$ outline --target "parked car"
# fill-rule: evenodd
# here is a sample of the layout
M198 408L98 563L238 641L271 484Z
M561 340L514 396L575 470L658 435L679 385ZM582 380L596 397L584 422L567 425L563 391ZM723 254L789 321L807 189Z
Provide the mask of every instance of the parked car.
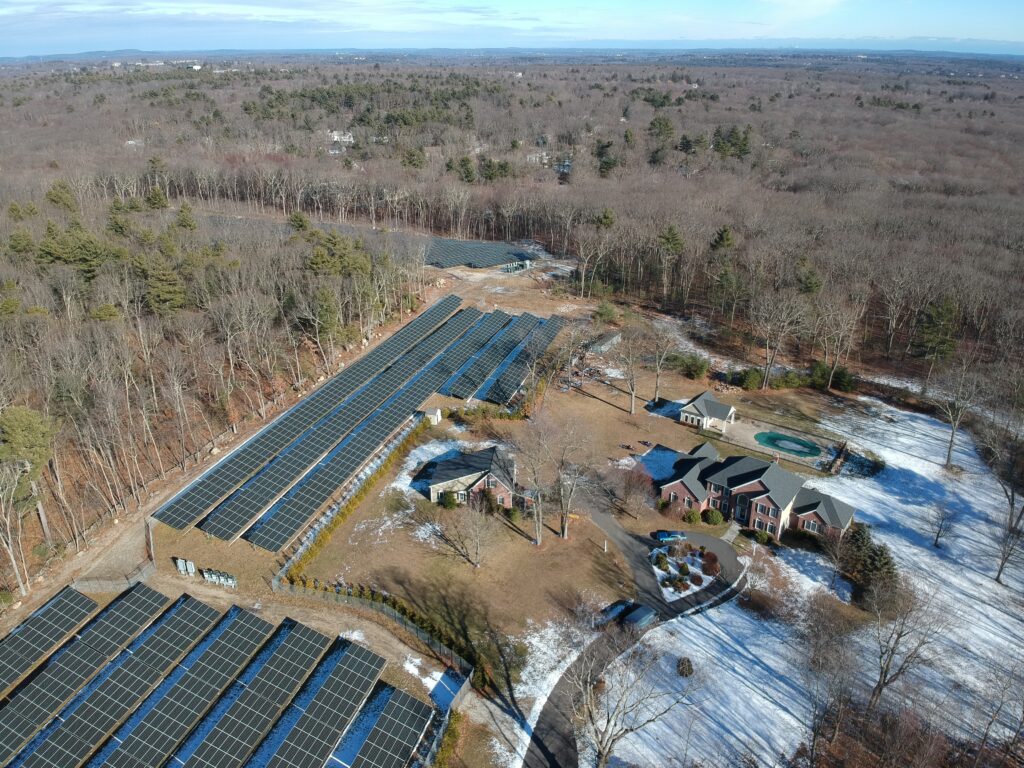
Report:
M676 530L657 530L652 534L652 538L656 541L661 543L665 543L677 541L684 541L687 537L685 532Z
M624 628L635 631L642 631L655 623L659 618L657 612L653 609L647 606L640 604L633 604L635 606L620 616L619 622Z
M601 609L594 621L596 627L604 626L618 618L625 612L636 605L632 600L621 599L614 602Z

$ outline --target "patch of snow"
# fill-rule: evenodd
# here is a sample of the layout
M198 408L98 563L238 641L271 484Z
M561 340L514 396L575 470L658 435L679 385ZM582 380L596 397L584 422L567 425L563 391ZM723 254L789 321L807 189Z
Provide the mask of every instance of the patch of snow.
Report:
M410 655L406 656L402 667L407 673L421 682L430 694L431 700L440 708L446 710L450 708L455 697L465 680L451 669L427 671L423 670L423 662L421 658Z
M494 441L471 442L452 439L432 441L416 447L407 455L395 479L382 493L390 489L399 490L411 497L416 495L425 496L427 491L426 484L414 479L419 469L428 462L455 457L459 452L480 450L495 445Z
M340 633L338 637L357 643L364 643L366 640L365 634L361 630L355 629L357 630L346 630Z
M758 759L757 765L773 765L779 753L791 754L806 734L809 706L800 677L800 665L794 628L776 621L766 621L740 607L735 601L694 616L674 619L645 634L641 644L661 658L649 671L645 684L656 691L681 690L686 683L678 674L676 664L681 655L691 658L697 681L690 705L677 706L661 719L623 739L616 748L617 765L658 766L662 768L687 768L697 759L708 765L736 765L748 751Z
M514 688L515 700L519 707L518 728L514 744L508 746L497 739L490 740L496 764L500 768L521 768L529 747L534 727L551 692L565 671L586 647L599 635L595 632L587 632L575 626L550 621L542 625L535 625L519 640L527 647L527 661Z
M624 372L620 369L613 367L606 367L602 369L605 376L610 379L625 379L626 377Z
M622 469L633 469L637 464L637 460L631 456L627 456L610 462L610 465Z
M848 603L852 600L852 584L840 574L836 576L833 583L833 568L825 556L818 552L782 547L777 551L774 562L780 566L792 587L800 592L802 596L809 597L815 590L822 589L830 591L841 601Z

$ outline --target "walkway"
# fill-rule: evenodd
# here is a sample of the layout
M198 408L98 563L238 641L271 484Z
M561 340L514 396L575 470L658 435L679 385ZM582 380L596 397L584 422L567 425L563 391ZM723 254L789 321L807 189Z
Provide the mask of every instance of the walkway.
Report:
M656 544L651 538L627 532L610 512L600 511L593 514L593 520L620 549L633 572L638 601L658 610L663 620L668 620L689 612L698 611L729 599L733 595L731 585L741 578L743 569L735 551L729 543L720 538L695 532L688 532L687 540L696 546L704 546L718 556L722 569L721 575L713 584L697 593L670 603L664 600L649 560L649 551ZM579 763L574 727L571 718L571 692L567 683L567 675L563 674L550 695L534 728L530 745L523 764L525 768L577 768ZM594 643L592 650L605 663L611 662L615 652L610 634L602 634Z

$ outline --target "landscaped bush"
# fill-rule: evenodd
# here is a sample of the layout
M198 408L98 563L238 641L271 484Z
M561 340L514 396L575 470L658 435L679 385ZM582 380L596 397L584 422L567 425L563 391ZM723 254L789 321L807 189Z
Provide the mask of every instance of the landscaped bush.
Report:
M772 389L781 389L796 388L808 386L809 382L808 378L793 370L789 370L784 373L771 379L770 385Z
M768 545L772 540L771 535L767 531L759 530L754 532L754 537L756 542L762 545Z
M691 508L685 512L684 518L685 522L691 525L698 525L701 521L701 511L695 508Z
M680 657L677 662L677 672L682 677L689 677L693 675L694 671L693 665L691 659L687 657Z
M705 514L708 525L721 525L724 519L721 511L712 508L707 510Z
M690 589L690 583L686 580L676 580L676 583L672 586L675 590L680 592L684 592Z
M812 367L810 375L810 386L824 391L827 387L831 368L822 361L815 361ZM832 379L832 388L844 392L851 392L855 387L854 377L846 367L840 366L835 369Z
M688 576L690 572L689 565L685 562L680 562L678 565L678 571L681 576Z
M690 582L695 586L701 586L703 583L703 578L699 573L695 573L690 576Z
M656 555L654 563L656 567L660 570L668 572L669 568L669 561L667 556L664 552L660 552Z
M455 492L449 490L443 492L440 499L440 503L443 508L451 510L457 508L457 498Z
M721 565L717 560L711 563L705 561L702 567L704 574L711 578L718 576L721 572Z

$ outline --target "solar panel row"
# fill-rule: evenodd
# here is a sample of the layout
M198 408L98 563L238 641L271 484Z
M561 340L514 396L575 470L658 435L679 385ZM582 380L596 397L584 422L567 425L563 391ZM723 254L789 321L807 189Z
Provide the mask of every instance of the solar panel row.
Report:
M488 346L480 356L450 389L451 395L466 400L471 398L490 375L533 329L538 324L539 319L525 312L517 318L498 336Z
M314 465L321 460L350 432L442 350L444 345L437 340L446 338L448 323L463 323L470 319L474 321L481 316L475 308L462 311L379 374L335 411L316 425L312 430L218 507L200 526L206 532L228 541L234 540Z
M155 518L180 530L192 525L317 422L326 416L350 395L407 351L455 311L461 302L458 297L448 296L433 305L410 323L326 383L215 466L156 513Z
M285 547L352 476L386 443L388 438L406 422L429 395L433 392L474 352L486 341L478 325L401 390L390 398L366 421L337 447L327 459L305 477L273 510L273 514L248 531L243 538L266 550L277 551ZM472 323L471 316L460 322L461 313L439 330L438 343L450 343L463 334Z
M542 356L550 346L564 325L564 321L556 316L552 316L536 329L531 337L512 362L501 374L482 398L500 405L507 405L517 393L525 380L531 364Z
M400 690L395 690L352 764L352 768L405 768L424 733L430 721L433 711L431 706Z
M511 316L499 310L495 311L487 314L482 322L486 327L489 334L488 338L495 336L512 320ZM450 394L450 389L473 364L483 351L481 349L478 353L470 357L439 389L440 393L446 395Z
M300 624L295 626L261 669L198 747L185 764L185 768L240 768L254 751L332 643L332 639Z
M4 638L0 643L0 695L6 695L15 684L50 654L53 649L79 627L97 610L98 606L94 601L70 587L66 587Z
M55 655L29 683L22 687L0 712L0 764L7 765L36 732L56 716L78 691L100 672L102 668L169 605L171 599L140 583L102 611L70 644Z
M425 257L425 263L440 268L447 268L457 266L467 266L475 268L483 268L499 266L519 261L529 260L531 256L529 252L517 245L495 242L465 241L439 238L435 238L430 241Z
M268 763L268 768L320 768L324 766L379 678L385 664L382 658L361 646L352 644L333 669Z
M198 722L275 630L272 624L246 611L239 611L228 627L202 654L188 670L164 695L109 756L103 765L109 768L146 768L163 765Z
M216 610L187 595L184 602L115 670L67 717L38 744L22 763L22 768L79 768L185 655L217 622L219 614Z

